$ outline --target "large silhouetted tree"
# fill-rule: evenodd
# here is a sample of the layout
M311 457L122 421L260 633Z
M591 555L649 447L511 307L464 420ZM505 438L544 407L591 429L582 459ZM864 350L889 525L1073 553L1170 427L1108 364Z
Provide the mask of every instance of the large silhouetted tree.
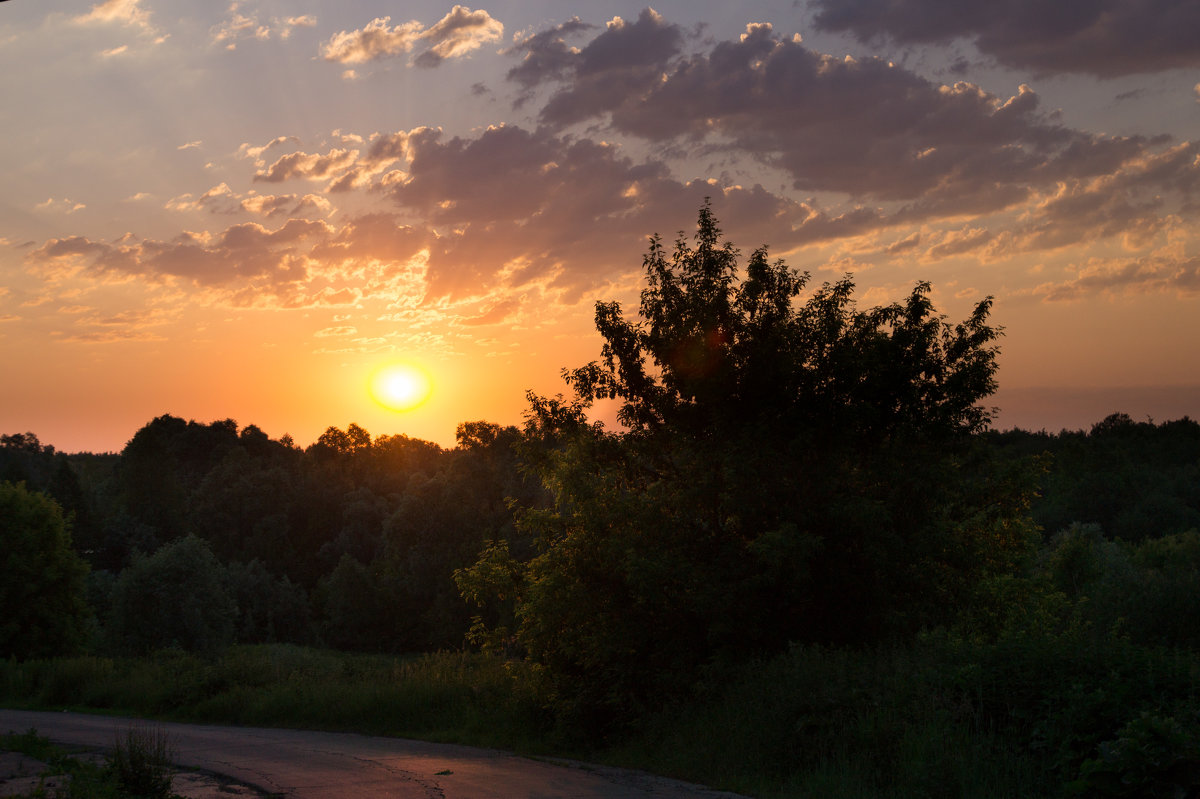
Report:
M966 600L981 576L1008 567L1030 541L1022 484L976 464L971 435L985 428L990 417L982 402L995 388L997 329L988 324L991 298L979 303L965 321L952 325L934 311L928 284L919 283L904 301L867 310L856 309L850 278L822 286L800 301L809 279L756 249L739 275L739 252L722 237L709 205L701 209L693 245L681 233L670 256L655 236L644 259L645 282L638 319L627 319L618 302L597 303L596 325L604 340L600 360L563 373L576 399L532 397L526 432L530 459L555 497L555 509L527 513L524 528L539 537L539 553L524 566L520 585L503 587L508 602L516 594L517 640L556 680L572 708L605 719L655 697L707 660L774 650L794 640L855 642L908 632L945 617L945 609ZM464 571L460 581L479 600L487 574L511 575L498 541L476 569ZM616 398L627 433L607 433L586 420L586 408L601 398Z

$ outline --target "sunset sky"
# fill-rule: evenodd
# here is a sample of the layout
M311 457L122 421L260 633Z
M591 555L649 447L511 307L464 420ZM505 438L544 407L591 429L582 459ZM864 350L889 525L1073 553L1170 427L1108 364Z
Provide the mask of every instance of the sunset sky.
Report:
M985 295L995 296L994 322L1003 326L998 427L1085 428L1114 410L1157 421L1200 414L1200 8L1196 0L1099 0L1093 3L914 0L810 0L736 3L507 0L469 7L437 2L113 0L102 2L0 1L0 356L0 434L30 431L62 451L118 451L140 426L164 413L205 422L230 418L307 446L327 427L357 423L376 435L401 433L451 446L460 421L520 422L527 391L563 392L560 370L598 358L601 342L591 322L595 300L618 299L635 311L647 236L690 231L707 195L726 235L746 254L761 244L819 283L852 273L862 307L890 302L928 279L939 310L959 320ZM419 409L390 411L373 400L367 386L377 369L394 361L424 368L434 392Z

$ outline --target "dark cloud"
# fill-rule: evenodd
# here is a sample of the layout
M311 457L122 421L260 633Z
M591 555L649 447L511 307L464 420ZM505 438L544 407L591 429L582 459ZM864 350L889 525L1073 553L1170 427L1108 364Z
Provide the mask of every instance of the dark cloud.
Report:
M646 8L632 24L617 17L608 23L607 28L576 53L557 42L562 34L580 31L584 28L573 21L552 30L556 35L543 40L531 37L524 62L509 72L509 77L528 89L551 80L569 79L568 87L552 96L541 112L542 121L559 126L569 125L615 109L631 98L641 95L658 81L667 65L682 49L684 35L678 26L668 23L653 10Z
M1200 66L1200 4L1192 0L1088 0L1084 2L1045 2L1041 0L990 0L986 2L958 2L943 0L810 0L818 12L815 19L817 27L827 31L848 32L865 42L885 38L904 44L921 44L962 38L973 40L980 51L993 57L1003 64L1042 73L1084 73L1106 78Z
M565 23L527 36L517 42L506 52L521 54L521 63L508 71L507 78L528 89L548 81L565 78L580 60L579 49L566 43L570 36L595 28L576 17Z
M523 87L545 82L556 86L540 115L547 128L559 131L589 119L608 123L613 129L676 151L751 156L767 167L784 170L797 190L844 193L853 204L832 214L816 214L803 225L805 236L830 237L854 235L870 228L917 224L970 215L987 215L1040 202L1021 236L1046 248L1117 234L1146 236L1158 229L1147 221L1162 214L1162 206L1136 196L1134 180L1103 185L1099 179L1155 160L1167 140L1097 135L1063 126L1055 114L1043 112L1037 93L1023 84L1012 97L998 96L966 81L944 86L880 58L836 58L806 48L797 37L779 38L769 24L751 24L737 40L704 43L700 52L682 54L679 30L648 11L634 24L614 24L575 52L567 53L558 36L529 37L526 53L551 52L554 56L543 69L509 73ZM1185 155L1173 157L1174 168L1145 169L1140 184L1188 198L1197 186ZM1065 187L1076 193L1109 192L1104 213L1090 213L1085 203L1046 203L1043 199ZM617 43L637 30L638 60L613 58Z
M403 181L381 187L402 211L429 222L432 234L427 279L433 295L466 295L497 284L548 283L571 297L636 272L649 235L658 232L669 238L689 221L679 217L680 209L698 209L709 194L722 221L748 239L749 249L764 243L785 248L816 234L815 225L824 218L805 205L773 195L760 187L744 188L705 181L679 182L664 164L652 160L636 162L612 145L509 126L490 128L474 138L450 138L428 129L409 134L411 158Z

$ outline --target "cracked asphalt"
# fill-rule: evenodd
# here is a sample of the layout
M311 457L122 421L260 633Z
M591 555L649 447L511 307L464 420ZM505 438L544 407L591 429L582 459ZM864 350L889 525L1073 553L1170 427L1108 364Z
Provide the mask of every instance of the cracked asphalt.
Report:
M64 745L107 748L132 726L147 725L165 732L173 745L176 764L227 776L271 794L300 799L375 799L593 799L738 799L736 795L638 772L564 761L535 760L496 750L345 733L164 723L73 713L19 711L0 709L0 732L25 732L32 728L45 737Z

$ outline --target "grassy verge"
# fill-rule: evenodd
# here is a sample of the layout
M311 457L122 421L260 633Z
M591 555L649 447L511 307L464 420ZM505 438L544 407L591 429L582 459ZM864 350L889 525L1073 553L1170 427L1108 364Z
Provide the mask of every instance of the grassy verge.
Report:
M171 650L140 658L80 657L0 663L0 701L13 708L88 710L166 720L258 726L274 726L348 731L501 747L527 752L547 751L544 713L536 701L532 684L523 687L525 669L492 658L462 653L442 653L405 658L341 653L288 645L236 646L211 659Z
M47 768L28 797L38 799L51 795L63 799L178 799L171 789L170 743L165 735L150 728L134 727L116 740L106 763L97 763L73 757L32 730L19 734L0 735L0 751L19 752L46 764ZM47 781L58 777L53 788L48 790Z
M79 658L0 663L0 700L11 706L90 709L172 720L344 730L500 747L527 753L582 757L645 770L763 797L934 797L986 799L1087 796L1198 795L1200 776L1200 657L1189 651L1145 648L1119 640L1015 639L986 645L943 637L901 647L851 651L801 646L775 658L712 673L694 698L646 719L622 737L585 748L558 726L530 666L454 652L406 658L341 654L289 646L234 647L215 659L168 652L140 659Z

